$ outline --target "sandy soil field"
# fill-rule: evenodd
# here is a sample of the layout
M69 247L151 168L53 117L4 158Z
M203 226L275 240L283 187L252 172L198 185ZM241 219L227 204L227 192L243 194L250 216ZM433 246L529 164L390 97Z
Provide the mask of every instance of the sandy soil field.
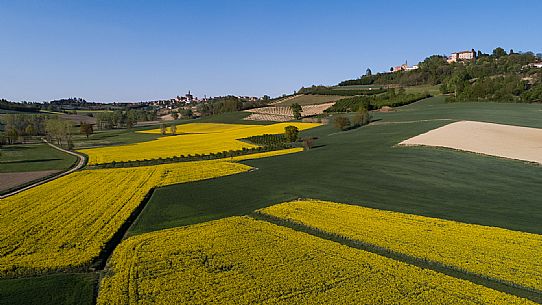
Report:
M494 156L527 161L534 162L542 164L542 129L488 123L471 121L459 121L430 131L403 141L398 145L419 145L450 148Z
M0 173L0 191L3 191L19 185L51 175L60 171L56 170L46 170L44 171L23 172L5 173Z

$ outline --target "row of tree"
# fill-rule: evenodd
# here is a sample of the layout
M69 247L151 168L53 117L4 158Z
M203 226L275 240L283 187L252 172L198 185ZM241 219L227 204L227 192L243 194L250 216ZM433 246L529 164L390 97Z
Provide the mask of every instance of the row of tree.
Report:
M31 103L25 102L17 103L9 101L5 99L0 99L0 109L11 111L22 112L39 112L41 108L39 104L35 103Z
M197 105L197 111L203 116L207 116L211 115L238 111L260 107L266 106L270 100L269 96L264 96L263 98L255 100L251 100L231 95L227 96L217 97L211 99L205 102L203 102Z
M406 105L431 96L427 93L417 93L407 94L404 88L400 88L397 93L396 89L391 88L384 94L373 96L356 96L339 100L331 107L325 110L325 112L355 112L364 109L370 110L379 109L385 106L396 107Z
M18 141L22 138L40 135L45 135L46 131L46 126L45 122L48 120L49 116L45 115L29 114L7 114L2 116L1 122L3 126L4 133L2 141L9 145Z
M71 121L59 119L56 115L19 114L18 114L7 114L2 117L2 121L4 132L0 136L0 144L13 144L34 136L45 136L51 141L53 141L60 145L65 145L70 148L73 145L72 140L72 136L74 132L74 125Z
M334 126L339 129L343 131L360 127L368 124L371 122L372 116L369 111L365 108L360 108L354 115L349 117L345 115L338 115L334 116L333 121Z
M341 90L342 89L333 88L325 86L316 86L307 87L307 88L303 87L297 91L297 94L316 95L336 95L343 96L366 95L374 95L382 93L386 91L386 89L380 88L355 89Z
M137 122L144 121L152 121L157 119L157 115L156 111L139 110L133 109L125 111L121 110L117 110L109 112L98 112L94 115L96 119L96 125L98 129L128 128L132 128Z

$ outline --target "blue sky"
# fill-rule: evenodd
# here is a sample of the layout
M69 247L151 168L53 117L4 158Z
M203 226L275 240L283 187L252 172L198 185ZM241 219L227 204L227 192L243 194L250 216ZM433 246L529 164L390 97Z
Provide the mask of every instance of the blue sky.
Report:
M498 45L508 50L542 52L542 34L541 1L279 1L12 1L0 0L0 99L38 101L67 97L82 97L92 101L138 101L173 97L190 90L198 96L234 95L277 96L313 84L333 85L342 80L358 77L369 67L375 72L386 70L407 60L412 65L433 54L447 54L453 51L474 48L489 52Z

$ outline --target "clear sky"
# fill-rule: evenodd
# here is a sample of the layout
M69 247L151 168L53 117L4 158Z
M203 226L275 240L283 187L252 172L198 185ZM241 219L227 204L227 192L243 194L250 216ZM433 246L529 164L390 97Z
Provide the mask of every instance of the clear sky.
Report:
M465 1L244 1L134 1L48 1L0 0L0 99L38 101L69 97L83 97L90 101L135 101L170 98L190 90L197 96L235 95L276 96L313 84L333 85L342 80L358 77L369 67L375 72L384 71L407 60L409 64L414 64L433 54L447 54L453 51L475 48L489 53L497 45L509 50L542 52L542 1Z

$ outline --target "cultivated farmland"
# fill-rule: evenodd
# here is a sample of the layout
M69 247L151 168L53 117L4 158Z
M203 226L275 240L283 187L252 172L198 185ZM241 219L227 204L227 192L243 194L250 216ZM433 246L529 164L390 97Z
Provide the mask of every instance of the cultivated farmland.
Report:
M244 138L257 135L283 133L286 126L293 125L303 130L319 126L319 124L309 123L293 123L279 123L271 125L253 125L231 124L201 123L184 124L177 127L177 135L161 137L156 140L126 145L80 150L89 156L89 164L98 164L103 163L129 161L164 158L184 155L184 156L200 154L217 153L225 151L246 149L258 147L259 146L237 140ZM160 133L160 129L155 129L141 132L146 133L155 134Z
M275 106L290 106L295 103L296 103L302 106L307 105L323 104L333 102L345 98L345 96L337 95L310 95L301 94L282 99L278 101L273 104Z
M93 291L99 293L99 304L251 303L334 304L342 303L387 304L528 304L540 300L538 251L540 238L539 187L542 177L538 166L516 161L428 147L403 147L397 143L461 119L481 120L540 127L539 105L513 105L445 104L437 98L398 108L394 113L374 113L377 123L343 133L329 125L316 128L304 127L303 136L317 137L317 146L303 153L297 148L204 161L82 171L1 201L0 297L9 303L22 304L45 298L60 305L81 295L82 302L92 301ZM162 155L179 155L179 146L203 152L225 144L252 145L238 140L252 133L281 133L288 123L263 126L240 123L247 113L240 112L221 117L204 118L210 123L177 125L177 136L161 136L159 130L117 132L132 145L117 146L111 156L139 153L138 158L154 158L152 142L164 141ZM426 262L428 266L350 244L349 240L372 245ZM298 198L318 198L370 207L377 209L314 201L278 204ZM440 270L436 264L487 279L490 283ZM517 286L510 290L491 286L493 280ZM324 234L304 233L302 226ZM141 211L143 196L152 194ZM24 298L28 291L36 291L32 298ZM99 276L102 280L100 287L94 286ZM101 269L111 250L113 255ZM180 140L197 138L185 144ZM220 120L239 124L222 124ZM382 211L393 210L410 214Z
M247 171L251 167L237 163L212 161L180 163L130 169L89 170L77 172L4 199L0 203L0 234L1 238L0 259L0 277L7 277L45 273L60 270L83 270L89 267L131 214L139 205L150 189L157 186L205 179Z
M293 120L294 116L291 107L287 106L270 106L264 107L251 109L245 111L251 113L250 115L245 118L245 120L262 121L276 121L283 122ZM327 109L333 106L336 103L332 102L331 103L327 103L315 105L305 105L301 106L301 115L304 117L313 116L321 114Z
M377 210L357 206L313 200L302 200L283 203L260 210L261 213L310 227L367 244L372 245L455 268L532 289L542 291L542 235L513 231L499 228L476 225L401 213Z
M537 128L532 128L481 122L465 121L460 121L439 128L403 141L399 144L409 146L420 145L438 147L443 147L484 154L488 155L534 162L542 164L542 130Z
M355 249L279 226L245 217L233 217L197 225L149 233L130 238L121 244L112 257L110 267L101 285L98 304L228 304L232 303L247 304L434 304L535 304L532 302L432 271L412 266L364 251Z

